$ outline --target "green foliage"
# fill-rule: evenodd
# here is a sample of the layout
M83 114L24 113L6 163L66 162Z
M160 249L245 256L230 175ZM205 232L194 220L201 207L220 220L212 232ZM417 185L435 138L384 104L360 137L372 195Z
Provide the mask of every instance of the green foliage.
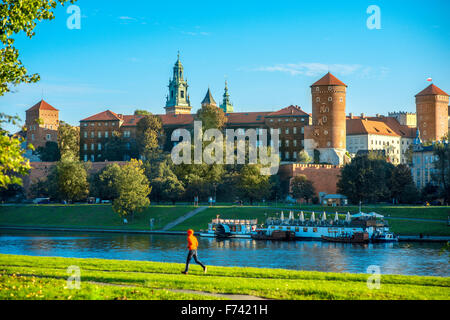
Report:
M293 178L291 184L291 194L294 199L303 199L307 202L315 196L316 192L312 182L308 180L306 176L304 175L298 175Z
M217 129L221 130L223 128L226 121L226 117L224 112L222 109L212 105L205 105L200 109L198 110L197 115L197 120L202 122L202 127L204 132L209 129Z
M91 176L90 181L90 186L91 193L94 197L99 198L105 200L113 200L119 197L119 186L121 182L121 178L122 172L121 167L117 164L111 164L106 167L102 170Z
M298 163L307 164L312 162L313 160L305 150L303 150L298 153L297 161Z
M243 199L249 200L251 204L255 201L259 201L263 199L267 199L270 195L271 189L270 176L261 175L261 165L245 165L242 169L240 173L239 182L237 188L238 188L240 197Z
M144 110L136 110L134 113L134 115L141 115L145 116L148 115L152 115L152 113L148 111Z
M69 202L86 200L89 193L89 185L87 177L87 171L86 164L80 161L69 158L64 158L54 166L48 177L49 194L53 199L64 200Z
M165 141L165 136L162 124L161 117L150 114L145 116L138 122L136 132L136 141L139 154L144 156L146 158L151 158L153 154L161 152L163 146Z
M25 1L19 0L3 0L0 6L0 14L1 22L0 41L2 45L0 52L0 96L11 91L11 87L23 83L31 83L39 81L40 77L36 74L29 75L25 67L19 59L19 52L14 45L15 41L14 36L22 32L24 32L27 37L32 38L35 34L34 30L38 21L49 20L54 19L53 11L56 7L58 3L63 5L70 0L29 0Z
M104 159L108 161L122 161L123 159L123 150L124 142L121 133L117 131L113 131L111 137L105 145L104 155Z
M419 192L416 187L414 183L410 168L406 164L401 164L393 168L392 173L390 186L391 193L391 197L400 203L412 203L416 202L419 197Z
M46 162L55 162L60 161L61 157L58 145L56 142L51 141L47 141L45 147L40 147L36 149L36 153L37 153L41 161Z
M448 141L448 135L442 139L445 141L437 142L434 146L434 155L438 157L434 164L437 174L432 177L435 182L440 186L440 192L441 196L445 201L446 203L450 203L450 145Z
M391 177L394 166L375 154L368 155L358 156L353 159L351 163L345 165L341 172L341 176L337 184L338 192L344 195L346 195L351 203L359 203L359 201L370 203L375 203L379 201L390 201L390 189Z
M9 133L2 128L2 124L9 123L16 125L20 119L16 116L10 116L0 113L0 189L8 188L9 185L22 185L22 179L21 177L28 174L31 167L28 159L24 158L25 151L21 145L25 142L23 138L17 135L10 136ZM34 148L30 145L28 145L30 149Z
M62 159L72 159L74 160L79 158L80 134L79 128L71 126L67 123L61 122L58 129L58 145Z
M129 163L121 168L121 172L119 176L115 181L115 187L118 191L118 197L113 202L113 210L120 215L124 217L130 217L132 220L135 213L141 212L151 204L148 197L151 192L151 187L149 187L149 183L147 178L145 175L142 163L143 162L133 159Z

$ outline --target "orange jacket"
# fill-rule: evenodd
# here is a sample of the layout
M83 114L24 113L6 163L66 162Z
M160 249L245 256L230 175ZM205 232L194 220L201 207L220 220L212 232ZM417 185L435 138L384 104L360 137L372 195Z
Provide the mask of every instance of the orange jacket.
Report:
M194 235L194 231L192 230L188 230L188 238L187 236L188 244L188 249L191 250L197 250L198 246L198 243L197 239Z

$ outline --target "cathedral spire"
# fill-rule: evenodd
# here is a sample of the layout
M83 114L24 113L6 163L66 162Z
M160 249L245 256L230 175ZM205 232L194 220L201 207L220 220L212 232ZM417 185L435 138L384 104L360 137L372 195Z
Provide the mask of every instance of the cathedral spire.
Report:
M166 104L166 114L190 114L192 109L189 99L188 88L189 87L186 80L184 80L184 68L181 62L180 58L180 54L178 51L177 60L173 68L173 77L170 81L169 86L169 95Z
M221 109L226 113L232 113L234 112L234 108L230 100L230 96L228 92L228 84L226 80L225 82L225 86L223 98L223 102L220 106Z

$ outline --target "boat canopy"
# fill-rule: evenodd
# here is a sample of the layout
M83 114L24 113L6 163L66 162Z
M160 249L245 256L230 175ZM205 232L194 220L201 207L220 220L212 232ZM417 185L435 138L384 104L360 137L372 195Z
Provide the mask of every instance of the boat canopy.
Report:
M372 213L359 213L352 216L353 218L364 217L372 217L379 218L383 218L385 217L381 215L374 212L370 212Z

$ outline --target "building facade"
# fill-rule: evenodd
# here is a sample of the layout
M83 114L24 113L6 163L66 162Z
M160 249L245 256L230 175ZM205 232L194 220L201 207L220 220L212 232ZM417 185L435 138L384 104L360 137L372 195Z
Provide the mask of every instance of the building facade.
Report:
M180 57L178 53L178 58L173 69L173 74L172 79L169 80L169 94L166 99L166 114L190 114L192 109L189 96L188 90L189 86L187 82L184 78L184 68L180 60Z

